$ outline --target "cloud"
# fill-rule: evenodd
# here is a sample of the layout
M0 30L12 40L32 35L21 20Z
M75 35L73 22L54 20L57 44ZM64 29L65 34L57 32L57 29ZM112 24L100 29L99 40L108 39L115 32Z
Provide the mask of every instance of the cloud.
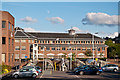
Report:
M27 16L24 18L20 19L21 21L29 23L32 22L37 22L37 19L33 19L32 17Z
M30 27L26 28L23 29L27 32L39 32L34 29Z
M102 32L98 32L97 36L98 35L100 37L106 37L113 38L118 37L118 32L110 33Z
M118 37L118 32L114 32L113 34L108 35L109 38L113 38Z
M76 32L77 33L88 33L90 32L86 30L82 30L77 27L72 27L72 30L73 28ZM69 30L69 29L68 28L68 30Z
M47 20L54 24L63 24L64 22L64 20L62 18L58 17L50 17L52 18L47 18Z
M114 26L118 25L118 17L120 16L116 15L112 15L112 16L105 13L87 13L86 17L82 19L82 22L84 25L88 25L86 24L91 25L103 25L110 26ZM120 23L120 22L119 21L119 23Z

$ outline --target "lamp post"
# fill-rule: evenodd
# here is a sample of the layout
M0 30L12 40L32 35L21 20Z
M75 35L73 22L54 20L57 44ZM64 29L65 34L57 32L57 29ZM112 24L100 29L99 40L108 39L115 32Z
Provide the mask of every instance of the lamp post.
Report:
M44 64L45 58L44 60L45 55L44 57L45 49L45 45L43 48L43 74L44 72L44 65L45 63Z
M94 44L95 40L94 38L94 34L92 35L93 47L93 64L94 62L94 49L95 51L94 47L95 48ZM98 32L94 33L97 34L98 34Z
M92 39L93 49L93 64L94 62L94 35L92 35Z

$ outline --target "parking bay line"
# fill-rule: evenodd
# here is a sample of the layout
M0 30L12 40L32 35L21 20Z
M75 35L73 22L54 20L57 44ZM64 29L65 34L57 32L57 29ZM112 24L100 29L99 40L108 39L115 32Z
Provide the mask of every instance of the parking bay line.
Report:
M40 76L39 80L41 79L44 73Z

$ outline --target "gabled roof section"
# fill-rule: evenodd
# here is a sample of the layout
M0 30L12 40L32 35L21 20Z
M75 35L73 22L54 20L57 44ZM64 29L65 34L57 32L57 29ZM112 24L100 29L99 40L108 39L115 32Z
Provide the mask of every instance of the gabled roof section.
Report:
M15 35L14 33L16 39L17 38L36 38L36 37L28 33L24 32L24 29L17 27L15 29Z

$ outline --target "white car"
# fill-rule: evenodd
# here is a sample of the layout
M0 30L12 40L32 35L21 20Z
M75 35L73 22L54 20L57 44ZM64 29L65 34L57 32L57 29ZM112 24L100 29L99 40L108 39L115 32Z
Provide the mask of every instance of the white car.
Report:
M119 70L119 69L118 65L112 64L108 64L106 65L102 67L101 67L103 71L114 71L115 72Z
M23 77L31 77L36 78L39 74L39 72L34 68L23 68L13 73L12 75L14 78Z

